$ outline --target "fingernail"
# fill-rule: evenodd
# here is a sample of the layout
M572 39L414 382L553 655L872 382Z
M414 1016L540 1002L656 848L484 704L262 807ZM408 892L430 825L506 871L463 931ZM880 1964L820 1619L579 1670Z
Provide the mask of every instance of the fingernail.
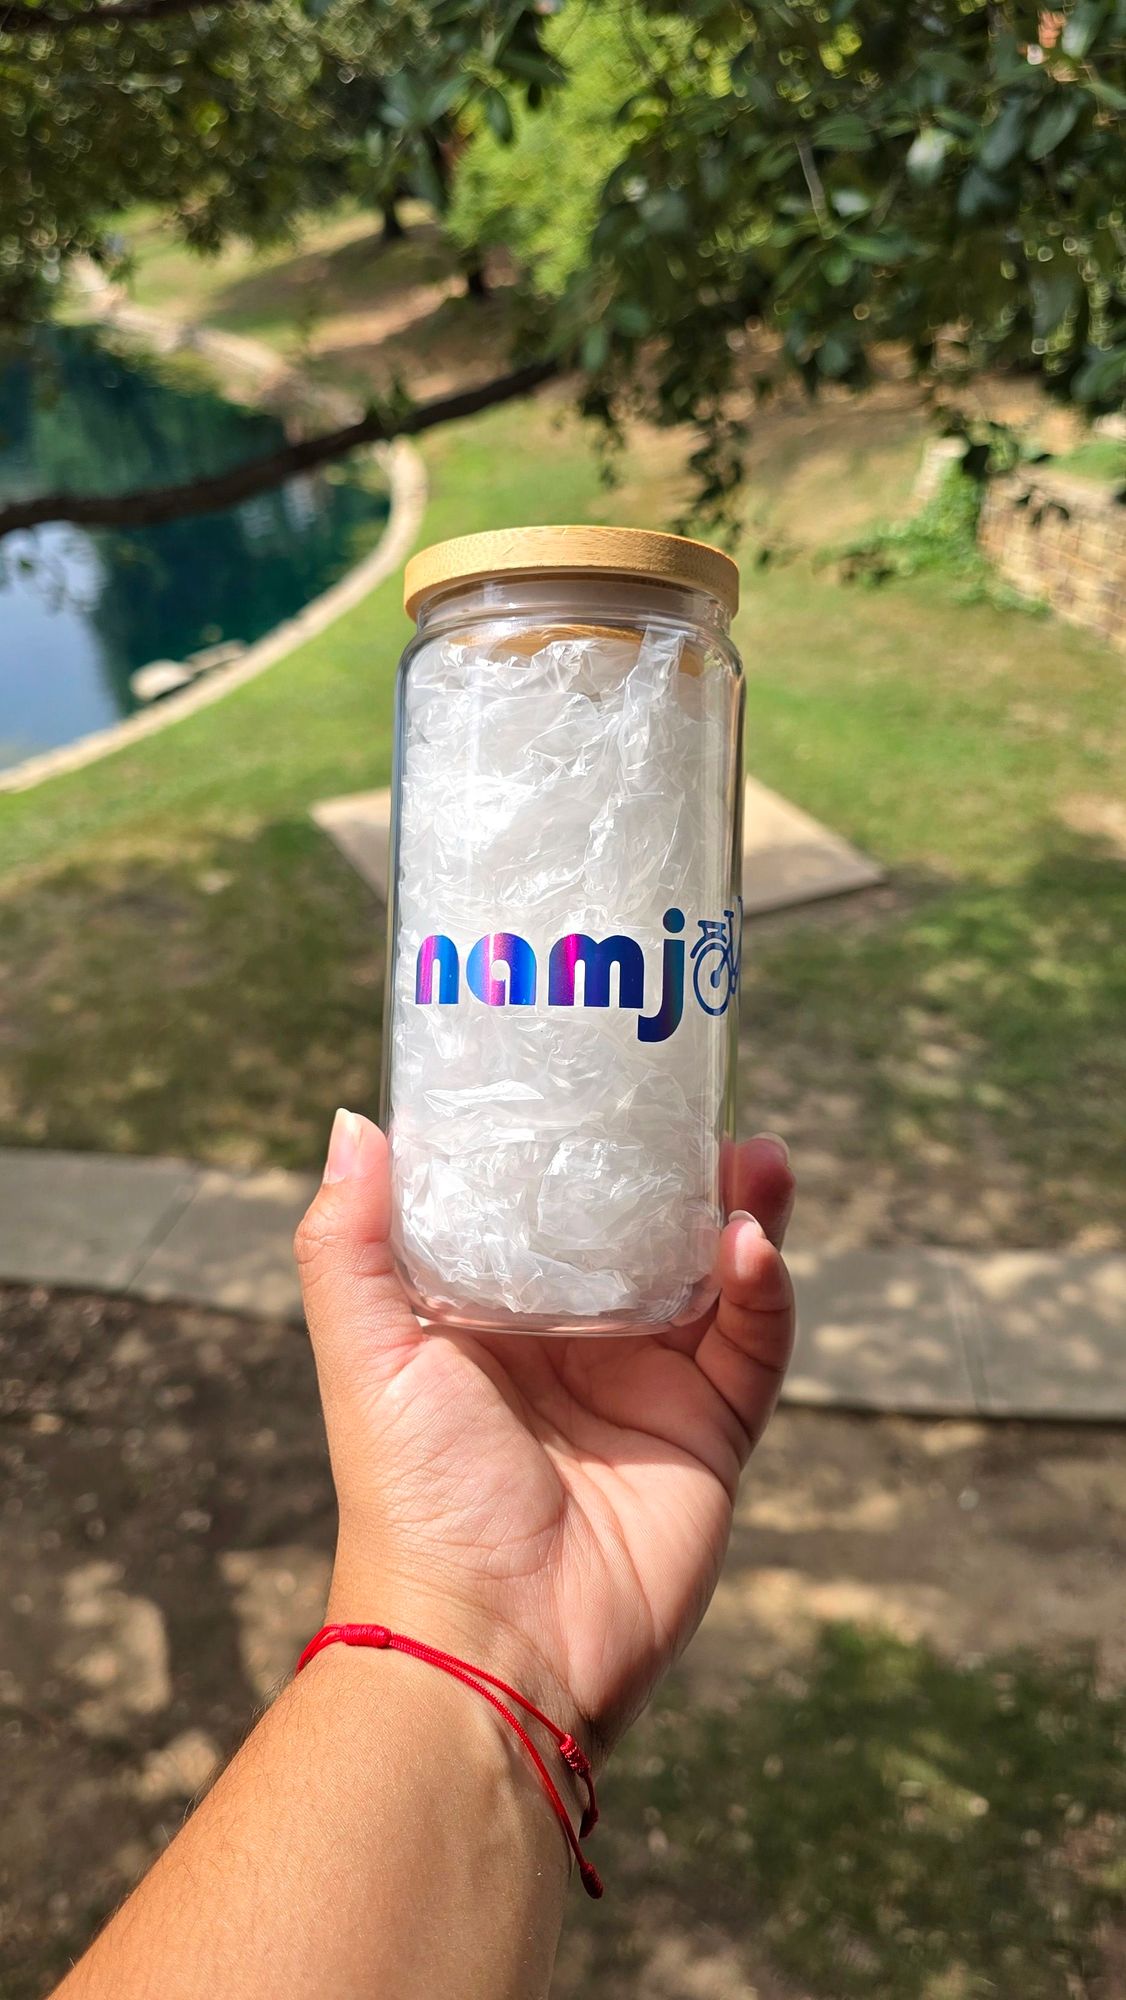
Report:
M334 1116L323 1176L323 1184L331 1185L349 1178L355 1170L362 1138L362 1121L358 1115L341 1107Z
M732 1250L732 1265L737 1276L742 1279L752 1278L760 1254L758 1246L764 1239L764 1232L758 1220L747 1211L735 1211L729 1218L729 1222L737 1224L738 1228Z
M757 1134L755 1143L761 1146L767 1146L777 1153L783 1165L789 1165L790 1151L787 1142L779 1135L768 1132Z

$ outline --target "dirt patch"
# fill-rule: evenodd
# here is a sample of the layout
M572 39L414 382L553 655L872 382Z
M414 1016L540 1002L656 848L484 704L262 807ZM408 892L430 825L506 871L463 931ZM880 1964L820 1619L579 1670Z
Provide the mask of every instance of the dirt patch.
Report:
M239 1741L320 1619L334 1529L334 1510L307 1342L291 1325L118 1300L12 1289L0 1294L0 1497L5 1521L0 1583L11 1612L0 1632L0 1734L10 1807L0 1837L0 1989L7 2000L38 2000L176 1827L192 1796ZM1126 1682L1126 1611L1119 1583L1126 1544L1126 1483L1119 1436L1096 1429L920 1423L783 1412L747 1479L723 1584L676 1683L691 1712L728 1709L756 1685L775 1690L804 1674L826 1620L844 1619L907 1640L923 1638L963 1665L1023 1645L1048 1661L1090 1644L1105 1688ZM637 1824L624 1851L628 1928L576 1912L560 1965L558 1994L651 1992L665 2000L776 2000L805 1991L780 1979L737 1934L710 1930L707 1896L679 1900L663 1883L660 1826Z
M1061 1657L1080 1644L1094 1647L1104 1686L1126 1686L1126 1605L1121 1588L1121 1565L1126 1552L1126 1475L1119 1432L1075 1427L858 1419L793 1411L784 1414L765 1441L744 1490L724 1578L685 1667L700 1698L723 1699L743 1674L766 1677L807 1658L825 1621L879 1625L905 1641L924 1640L961 1665L1023 1647Z

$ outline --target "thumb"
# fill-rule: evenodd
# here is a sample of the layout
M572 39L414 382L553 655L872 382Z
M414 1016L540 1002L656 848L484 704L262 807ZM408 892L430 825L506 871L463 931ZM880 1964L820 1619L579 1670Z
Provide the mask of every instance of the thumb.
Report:
M319 1369L331 1379L340 1369L353 1374L375 1345L382 1351L422 1337L396 1275L390 1243L391 1202L389 1152L386 1137L374 1123L359 1114L341 1108L333 1123L322 1185L298 1227L294 1245L307 1321Z

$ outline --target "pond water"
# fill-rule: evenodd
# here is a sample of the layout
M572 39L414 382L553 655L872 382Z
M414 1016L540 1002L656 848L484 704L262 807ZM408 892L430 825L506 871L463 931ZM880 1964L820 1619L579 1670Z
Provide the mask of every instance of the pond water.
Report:
M157 659L179 661L216 642L256 640L319 594L376 544L386 517L388 503L369 466L305 477L230 510L136 531L87 531L56 523L0 541L0 767L105 726L138 707L128 684L133 671ZM28 353L0 365L0 500L45 490L116 491L215 472L285 441L277 416L236 406L185 376L184 367L112 352L86 329L53 329Z

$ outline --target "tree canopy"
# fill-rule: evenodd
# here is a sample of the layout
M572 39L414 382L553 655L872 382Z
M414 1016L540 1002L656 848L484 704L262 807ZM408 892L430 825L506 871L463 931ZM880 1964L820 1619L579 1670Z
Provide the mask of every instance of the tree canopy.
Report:
M554 16L536 0L195 0L32 0L0 11L0 322L21 326L49 314L61 271L77 252L112 260L112 212L141 193L168 206L188 240L206 251L234 233L265 241L342 183L380 202L407 184L441 212L466 253L503 243L519 274L518 352L476 403L520 392L552 371L575 371L581 405L613 429L634 412L698 427L701 502L719 511L739 475L745 410L782 375L861 387L892 347L926 384L950 394L986 367L1020 368L1092 414L1119 406L1126 383L1126 0L1085 0L1053 13L1003 0L742 0L624 0L612 9L571 0ZM395 407L320 441L320 457L445 416ZM244 492L285 476L277 462L243 476ZM163 494L164 519L196 504ZM27 519L0 509L0 532ZM303 463L317 462L318 440L305 440ZM49 504L75 518L67 495Z

